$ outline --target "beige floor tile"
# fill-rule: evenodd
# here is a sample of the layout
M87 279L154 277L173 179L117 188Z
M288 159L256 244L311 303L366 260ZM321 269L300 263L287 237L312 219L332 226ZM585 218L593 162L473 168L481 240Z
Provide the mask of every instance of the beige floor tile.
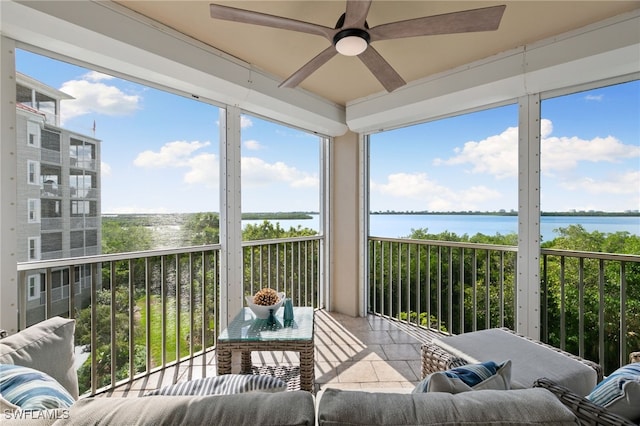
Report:
M386 359L391 360L412 360L419 359L420 353L416 350L414 345L408 344L387 344L382 346L383 351L386 355Z
M416 381L418 379L406 361L373 361L372 366L376 372L377 381L384 382Z
M282 362L283 358L283 352L277 351L279 352L271 351L257 351L251 353L251 356L253 365L276 365Z
M393 342L398 344L402 343L415 344L419 346L422 342L415 337L408 334L400 330L392 330L388 331L389 336L392 338Z
M353 333L355 337L365 345L372 344L391 344L395 343L388 331L372 331L367 332L357 331Z
M360 361L358 362L347 362L339 364L336 368L340 382L347 383L353 383L374 382L378 381L378 377L377 377L372 363L378 361Z
M350 361L357 352L352 346L346 345L332 345L328 346L317 346L315 352L315 362L322 361L333 362L337 361L341 362Z
M336 389L351 390L358 390L362 389L362 384L357 382L332 382L322 386L321 384L321 389L332 388Z
M315 383L322 383L339 382L338 376L336 368L336 364L328 362L316 362L315 369Z
M372 330L395 330L398 328L392 322L384 318L375 316L371 316L367 319Z
M372 361L386 360L387 356L384 350L382 345L374 344L369 344L363 349L357 352L356 351L352 357L353 361L367 360Z
M420 359L414 359L410 360L406 360L409 366L412 370L417 378L420 380L422 379L422 364Z
M331 337L331 332L317 331L318 330L314 331L314 343L316 346L321 345L329 345L333 343Z

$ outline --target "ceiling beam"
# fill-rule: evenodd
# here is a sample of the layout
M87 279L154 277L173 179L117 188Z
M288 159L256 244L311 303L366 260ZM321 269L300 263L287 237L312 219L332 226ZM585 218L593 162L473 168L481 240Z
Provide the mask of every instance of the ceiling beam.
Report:
M519 97L529 94L546 92L640 72L640 11L636 10L580 29L469 64L437 75L413 82L391 93L376 95L347 103L347 124L353 132L369 133L402 126L411 123L426 121L490 105L514 101Z
M1 34L27 44L67 57L109 70L120 76L131 76L191 96L221 104L233 105L249 112L328 136L342 135L347 131L344 108L306 91L278 88L279 80L239 60L150 20L113 2L73 1L1 1Z

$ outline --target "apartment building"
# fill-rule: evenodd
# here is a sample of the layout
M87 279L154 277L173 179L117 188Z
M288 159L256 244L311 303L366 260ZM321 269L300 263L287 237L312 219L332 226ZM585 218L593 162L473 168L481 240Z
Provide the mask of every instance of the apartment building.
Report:
M100 158L100 141L94 137L61 128L60 109L62 102L73 98L26 75L17 73L16 80L17 139L18 243L17 262L24 262L96 255L101 253ZM79 308L88 304L90 297L91 269L87 266L75 266L72 271L67 267L58 268L47 274L43 272L30 272L26 278L27 322L32 323L45 318L45 305L49 297L54 315L68 313L70 305Z

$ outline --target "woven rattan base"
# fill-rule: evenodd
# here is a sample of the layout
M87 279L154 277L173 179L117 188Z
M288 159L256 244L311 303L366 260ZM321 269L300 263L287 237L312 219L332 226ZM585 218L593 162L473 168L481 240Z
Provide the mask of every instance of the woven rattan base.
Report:
M252 366L252 374L265 375L272 376L281 380L287 384L287 391L291 391L300 390L300 366L278 365L265 365L261 366Z
M253 373L253 367L251 361L251 352L256 351L291 351L300 353L300 389L312 392L314 383L314 344L313 339L308 340L284 341L258 341L236 342L225 342L219 341L217 347L217 371L218 375L227 374L231 373L232 361L232 352L242 352L241 373Z

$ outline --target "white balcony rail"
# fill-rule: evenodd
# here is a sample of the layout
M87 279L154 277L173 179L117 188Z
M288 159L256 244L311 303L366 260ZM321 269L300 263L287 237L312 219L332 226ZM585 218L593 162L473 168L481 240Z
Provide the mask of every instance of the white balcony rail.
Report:
M515 298L517 270L517 247L511 246L424 240L413 240L370 237L369 242L369 273L368 308L370 312L455 334L495 327L514 327L516 320ZM630 353L640 348L639 324L640 256L541 249L541 304L542 340L580 356L601 364L606 374L626 363Z
M89 352L88 359L79 371L80 391L88 395L99 393L173 365L200 357L204 377L207 360L216 344L219 309L219 244L185 248L93 256L23 263L18 264L20 329L54 315L66 315L76 319L76 346ZM322 238L316 236L244 242L244 294L252 294L261 287L268 286L284 292L298 305L318 307ZM44 287L41 291L42 306L34 309L32 301L27 309L28 282L31 275L39 275ZM68 280L63 293L51 288L53 273ZM73 282L75 291L69 292L68 282Z

